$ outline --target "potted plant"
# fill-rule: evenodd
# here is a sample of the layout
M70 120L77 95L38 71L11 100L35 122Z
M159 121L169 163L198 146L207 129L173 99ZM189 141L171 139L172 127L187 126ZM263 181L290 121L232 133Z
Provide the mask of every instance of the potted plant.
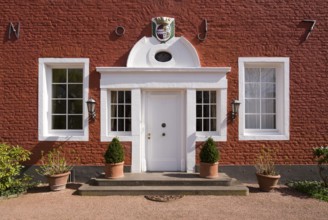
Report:
M277 187L278 182L281 176L276 171L274 162L275 152L271 149L264 146L261 149L259 154L256 160L256 164L255 166L257 171L256 174L260 190L263 191L268 192L272 190Z
M54 149L48 152L46 156L42 150L41 164L40 168L36 170L40 175L44 175L47 179L49 184L50 189L53 191L59 191L65 189L66 189L66 185L73 166L69 165L68 164L65 157L65 154L59 149L54 148Z
M200 152L200 176L206 178L212 179L214 178L218 178L218 162L220 158L220 154L218 149L215 144L213 139L212 138L208 138L205 142Z
M113 138L111 143L108 146L108 148L104 155L105 163L105 177L108 178L114 179L116 178L120 178L124 176L124 149L118 138Z

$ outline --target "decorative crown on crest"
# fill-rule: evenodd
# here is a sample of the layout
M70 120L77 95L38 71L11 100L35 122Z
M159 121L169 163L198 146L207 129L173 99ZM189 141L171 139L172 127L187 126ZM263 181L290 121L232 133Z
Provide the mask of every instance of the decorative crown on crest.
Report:
M157 24L161 24L166 25L170 24L174 19L173 18L165 17L157 17L153 20L155 20Z

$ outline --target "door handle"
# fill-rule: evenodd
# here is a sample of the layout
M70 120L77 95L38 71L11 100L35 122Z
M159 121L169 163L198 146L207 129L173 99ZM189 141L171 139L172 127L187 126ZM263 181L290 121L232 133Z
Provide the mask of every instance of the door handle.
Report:
M148 141L151 137L151 133L148 133L147 137L148 139Z

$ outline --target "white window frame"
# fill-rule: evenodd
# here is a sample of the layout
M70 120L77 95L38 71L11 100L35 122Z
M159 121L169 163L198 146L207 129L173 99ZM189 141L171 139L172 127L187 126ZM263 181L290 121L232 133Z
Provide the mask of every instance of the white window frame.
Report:
M38 95L39 99L38 120L38 141L89 141L89 118L88 114L87 105L83 104L83 130L55 130L51 129L51 97L52 70L54 68L83 68L83 102L84 104L88 100L89 82L89 58L39 58L39 76Z
M130 102L131 108L131 131L132 129L132 105L133 107L132 101L133 103L132 97L132 93L131 89L120 89L118 90L108 90L108 95L107 93L108 101L108 114L107 119L109 120L108 123L108 135L112 137L121 136L131 136L132 132L130 131L112 131L111 126L111 118L112 120L111 113L111 107L112 103L111 98L111 92L114 91L118 92L121 91L130 91L131 93L131 104ZM125 105L126 105L125 101L124 104ZM125 116L124 117L125 119Z
M221 125L222 121L221 108L220 109L221 103L221 90L205 89L197 89L196 88L195 93L197 93L197 91L210 91L208 92L215 91L216 93L216 118L215 116L216 122L216 130L214 131L197 131L197 127L196 129L196 133L197 141L205 141L207 138L212 137L214 140L219 141L224 141L226 140L224 135L221 134L225 132L222 132ZM195 124L197 124L196 119L197 121L197 109L195 112ZM195 99L195 109L197 105L197 102ZM204 105L204 103L201 104Z
M239 75L239 99L241 103L239 110L239 140L289 140L290 113L289 86L289 74L290 76L289 57L241 57L238 59ZM245 126L245 68L249 67L258 68L262 68L269 67L276 68L276 129L268 129L270 130L262 129L246 129Z

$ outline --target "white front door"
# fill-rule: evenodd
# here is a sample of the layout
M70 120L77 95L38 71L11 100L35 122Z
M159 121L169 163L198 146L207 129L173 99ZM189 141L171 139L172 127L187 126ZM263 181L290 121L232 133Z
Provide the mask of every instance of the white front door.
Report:
M146 130L146 163L147 171L183 171L185 168L185 155L183 151L183 124L185 119L183 112L183 92L170 91L164 92L155 91L146 93L146 110L145 114Z

